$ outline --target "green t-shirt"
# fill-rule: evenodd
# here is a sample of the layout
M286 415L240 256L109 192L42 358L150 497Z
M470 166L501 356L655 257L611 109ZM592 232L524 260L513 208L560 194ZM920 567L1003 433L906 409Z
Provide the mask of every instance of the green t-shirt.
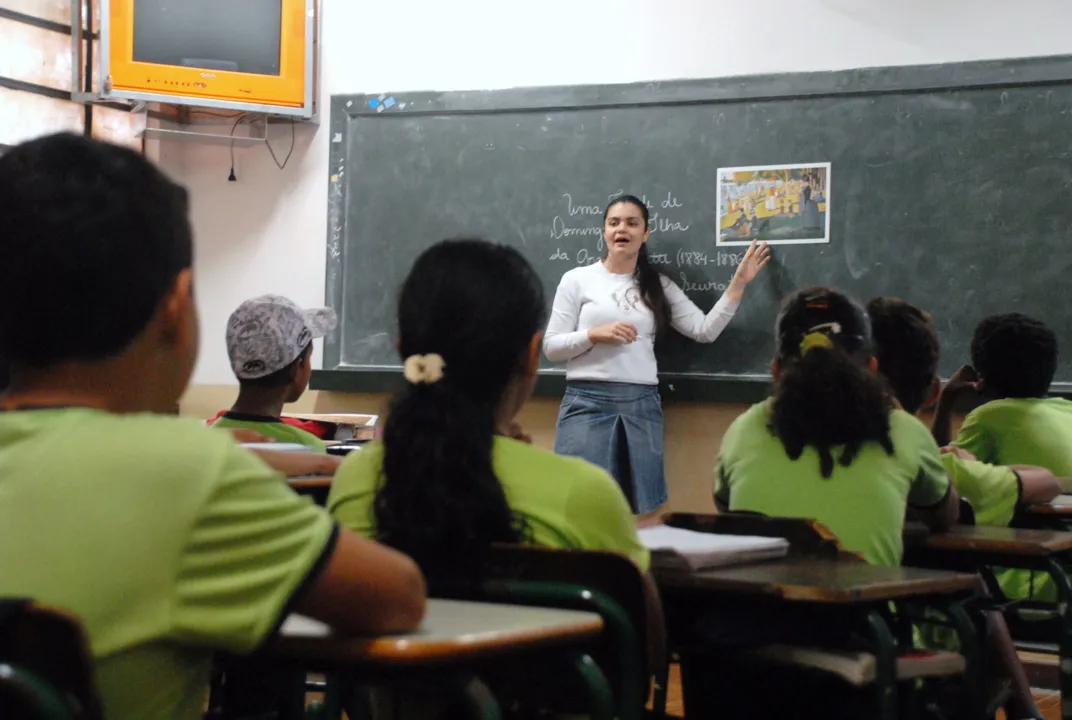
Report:
M951 454L943 454L942 459L959 494L971 504L974 512L976 525L1007 527L1012 519L1021 496L1020 480L1015 472L1007 466L962 460ZM1018 569L994 568L996 578L1006 596L1012 599L1031 598L1044 601L1056 601L1056 585L1047 573Z
M213 432L196 421L154 415L115 415L83 408L25 410L0 414L0 595L28 597L77 614L87 631L107 718L201 718L213 652L217 649L240 652L254 649L279 623L292 597L317 570L334 545L335 525L328 514L291 491L279 476L225 434Z
M1016 473L1010 467L962 459L951 453L941 454L941 461L956 489L959 496L970 504L974 512L976 525L1006 527L1012 519L1021 495L1020 481Z
M943 501L949 489L949 481L940 459L939 450L928 430L916 419L900 409L890 412L890 432L895 452L891 457L876 441L864 445L848 468L836 462L831 477L822 478L818 451L808 446L797 460L790 460L781 442L769 427L769 403L756 404L733 422L724 437L715 474L715 497L733 511L750 511L778 517L798 517L816 520L830 529L847 549L861 553L869 563L892 566L899 565L903 554L902 535L906 506L929 507Z
M979 461L1001 465L1031 465L1046 468L1059 477L1072 477L1072 402L1061 398L1043 398L1017 399L1009 398L989 402L976 409L968 415L954 444L972 453Z
M648 568L649 554L638 538L633 515L620 488L605 471L580 459L558 455L512 439L496 436L493 447L493 468L502 485L508 503L513 511L528 521L534 544L545 547L616 551L628 555L643 571ZM360 453L351 453L337 470L326 506L341 524L366 537L376 537L373 501L382 477L383 447L379 440L367 444Z
M246 429L251 430L282 443L295 443L307 446L311 451L326 452L324 442L311 433L298 427L284 423L281 419L264 416L248 415L228 412L221 416L211 427L221 429Z

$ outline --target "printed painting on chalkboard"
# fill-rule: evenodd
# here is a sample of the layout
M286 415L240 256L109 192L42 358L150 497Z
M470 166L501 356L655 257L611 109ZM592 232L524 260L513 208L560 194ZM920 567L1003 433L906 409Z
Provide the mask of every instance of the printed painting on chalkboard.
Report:
M772 244L828 243L830 222L830 162L729 168L718 168L717 196L719 212L718 246L746 245L755 239Z

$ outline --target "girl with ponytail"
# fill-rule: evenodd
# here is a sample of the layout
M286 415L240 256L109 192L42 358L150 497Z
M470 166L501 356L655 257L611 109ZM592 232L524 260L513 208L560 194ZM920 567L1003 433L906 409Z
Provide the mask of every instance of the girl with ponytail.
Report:
M612 478L599 469L576 459L561 457L511 438L514 418L531 393L537 372L545 309L542 283L526 260L514 249L477 240L455 240L441 242L419 256L403 285L398 306L398 346L406 384L389 409L382 438L349 455L337 471L328 502L329 509L343 525L408 554L417 561L433 589L479 580L486 551L492 543L531 543L555 547L615 550L628 554L644 569L649 557L639 541L626 500Z
M935 529L944 529L957 520L957 498L939 458L939 449L924 425L894 404L893 395L877 373L868 316L861 306L843 294L818 286L787 297L776 323L777 354L771 368L775 383L772 399L753 407L733 423L723 438L715 481L715 500L720 509L751 511L774 516L812 518L826 525L848 549L861 553L869 562L891 566L901 564L902 528L907 506Z
M558 419L554 450L559 453L583 458L611 472L630 499L634 512L641 515L653 513L668 500L663 463L663 414L659 395L655 343L672 328L697 342L714 342L732 319L748 285L771 257L766 244L751 243L725 292L710 312L705 314L670 279L659 273L649 260L647 245L650 236L648 207L642 200L629 194L614 197L605 209L603 233L607 252L601 262L567 271L556 291L543 348L548 360L566 363L567 384Z

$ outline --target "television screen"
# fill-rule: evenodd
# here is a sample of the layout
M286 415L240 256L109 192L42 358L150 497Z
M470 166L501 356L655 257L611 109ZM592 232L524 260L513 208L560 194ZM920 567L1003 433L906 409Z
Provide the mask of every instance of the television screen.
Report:
M133 24L133 60L138 62L278 76L280 72L282 0L135 0Z

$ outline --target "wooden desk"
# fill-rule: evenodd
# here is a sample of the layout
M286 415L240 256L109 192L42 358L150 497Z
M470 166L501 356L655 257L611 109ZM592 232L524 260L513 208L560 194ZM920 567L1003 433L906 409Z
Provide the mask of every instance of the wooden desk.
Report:
M1020 511L1028 515L1061 516L1072 518L1072 495L1059 495L1050 503L1038 504L1026 506Z
M336 636L325 624L297 615L291 615L283 625L278 636L266 646L265 652L275 656L358 665L419 665L459 663L548 646L580 643L598 634L603 628L603 619L594 613L546 608L436 599L428 601L426 617L417 631L401 635L372 638Z
M948 531L941 533L918 533L907 529L904 537L906 551L913 555L919 550L934 551L950 551L969 554L987 554L988 556L1043 557L1072 552L1072 533L1043 530L980 526L955 526ZM1000 558L995 557L994 562L1002 562Z
M677 571L653 571L657 584L669 590L697 590L728 594L747 594L774 597L784 600L841 604L868 603L919 596L945 594L974 590L977 583L976 576L945 571L926 570L917 568L876 566L864 563L789 559L741 566L710 569L689 573Z
M1044 572L1051 576L1057 591L1057 603L1025 601L1005 613L1013 637L1019 640L1040 641L1057 644L1061 670L1059 677L1063 697L1072 697L1072 617L1067 610L1072 596L1072 584L1066 569L1072 558L1072 533L1060 531L976 526L956 526L947 532L921 536L905 534L905 561L923 566L979 573L983 577L994 596L1000 598L1004 596L994 572L995 567ZM1045 625L1035 622L1021 620L1018 609L1047 610L1056 620ZM1072 719L1072 705L1065 703L1062 718ZM1035 506L1040 509L1048 506Z
M582 645L603 630L603 619L595 613L537 607L431 599L421 626L413 632L392 636L370 637L339 636L323 623L297 615L289 616L276 637L267 643L258 656L305 669L329 670L412 690L420 695L436 685L463 699L475 717L491 720L501 717L496 701L477 676L487 663L528 654L539 649L562 648L569 666L588 692L589 713L595 720L611 720L614 716L614 698L606 679ZM341 679L336 677L329 684L326 703L330 717L339 717L338 689ZM300 717L301 707L296 703L293 717Z
M330 489L334 476L327 475L325 476L303 476L288 478L287 481L290 487L299 492L303 491L324 490Z

